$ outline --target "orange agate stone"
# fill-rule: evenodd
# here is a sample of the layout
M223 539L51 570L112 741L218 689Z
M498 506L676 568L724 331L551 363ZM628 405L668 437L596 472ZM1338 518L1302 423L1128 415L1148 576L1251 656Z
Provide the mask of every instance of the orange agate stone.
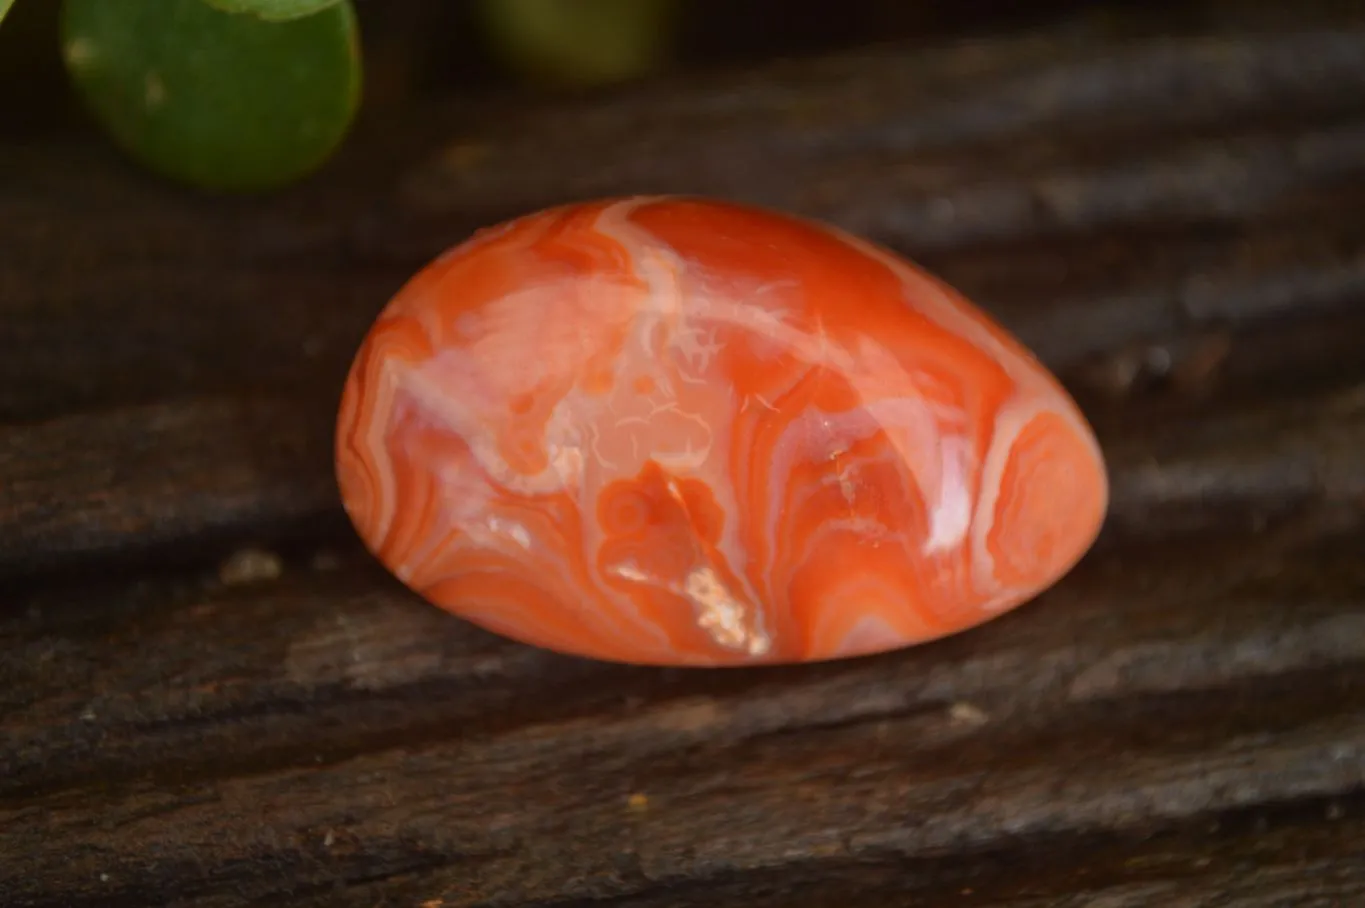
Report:
M1101 454L1088 424L1061 386L1017 341L948 287L887 251L827 226L733 203L679 198L631 198L553 208L483 231L426 267L390 302L362 344L344 389L335 451L344 505L365 544L400 580L434 604L499 634L560 652L638 664L723 665L823 660L902 648L975 626L1033 597L1065 574L1093 543L1107 509L1108 487Z

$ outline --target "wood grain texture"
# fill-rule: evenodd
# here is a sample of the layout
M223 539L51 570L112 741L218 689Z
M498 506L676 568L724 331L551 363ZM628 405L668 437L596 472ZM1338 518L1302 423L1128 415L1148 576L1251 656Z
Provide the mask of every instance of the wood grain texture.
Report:
M0 174L23 173L0 192L0 719L0 904L7 906L464 905L778 906L1355 905L1365 894L1365 408L1365 24L1333 30L1219 34L1132 42L1064 32L911 54L864 54L647 88L526 113L415 102L377 112L329 174L270 200L207 201L154 184L87 139L50 136L0 148ZM726 193L863 230L941 273L1033 346L1079 397L1113 465L1113 515L1095 551L1069 579L1018 613L930 647L842 664L715 673L626 668L557 657L484 634L417 601L361 552L346 529L331 476L330 435L342 374L369 320L409 271L480 223L585 193L663 190ZM214 565L244 544L280 545L281 574L225 584Z

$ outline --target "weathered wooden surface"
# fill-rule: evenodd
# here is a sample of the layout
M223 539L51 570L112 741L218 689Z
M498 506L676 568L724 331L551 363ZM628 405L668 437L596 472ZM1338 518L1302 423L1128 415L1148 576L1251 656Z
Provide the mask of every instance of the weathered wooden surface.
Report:
M1166 39L1128 45L1053 35L925 53L864 55L514 115L437 105L382 111L327 176L278 198L209 203L154 183L88 140L53 137L0 150L0 576L10 590L0 606L0 906L459 905L992 905L1365 905L1365 204L1365 24L1350 30ZM477 224L567 197L631 191L716 192L830 218L914 255L994 311L1062 374L1094 419L1114 468L1114 516L1092 557L1038 602L969 634L901 654L814 667L710 672L629 669L557 657L488 636L413 600L353 545L331 487L329 431L342 370L370 318L406 274ZM247 543L279 548L281 575L225 584L215 564Z

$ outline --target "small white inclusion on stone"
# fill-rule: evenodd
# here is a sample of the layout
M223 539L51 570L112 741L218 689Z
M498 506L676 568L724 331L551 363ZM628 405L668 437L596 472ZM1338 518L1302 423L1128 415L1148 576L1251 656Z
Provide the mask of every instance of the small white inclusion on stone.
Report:
M698 624L717 644L730 649L741 650L752 656L764 656L771 648L771 639L761 631L748 631L744 625L745 606L734 598L709 566L695 568L690 572L681 588L644 572L632 564L622 564L609 569L612 574L634 582L655 584L685 598L699 610Z
M702 610L697 623L723 646L746 651L749 655L759 656L768 652L771 642L765 633L749 632L744 626L744 606L735 600L710 566L693 569L686 578L683 594Z

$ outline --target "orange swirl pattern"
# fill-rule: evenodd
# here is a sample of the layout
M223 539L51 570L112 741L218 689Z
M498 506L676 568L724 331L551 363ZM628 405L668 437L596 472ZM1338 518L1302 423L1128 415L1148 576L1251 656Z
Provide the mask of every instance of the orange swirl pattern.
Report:
M1089 426L1058 382L1014 339L954 291L888 252L827 226L746 206L696 199L632 198L553 208L482 232L429 265L393 298L362 344L344 389L335 457L343 502L364 543L402 581L436 605L502 635L560 652L638 664L716 665L823 660L900 648L970 628L1032 598L1067 572L1095 540L1107 508L1108 488L1102 457Z

